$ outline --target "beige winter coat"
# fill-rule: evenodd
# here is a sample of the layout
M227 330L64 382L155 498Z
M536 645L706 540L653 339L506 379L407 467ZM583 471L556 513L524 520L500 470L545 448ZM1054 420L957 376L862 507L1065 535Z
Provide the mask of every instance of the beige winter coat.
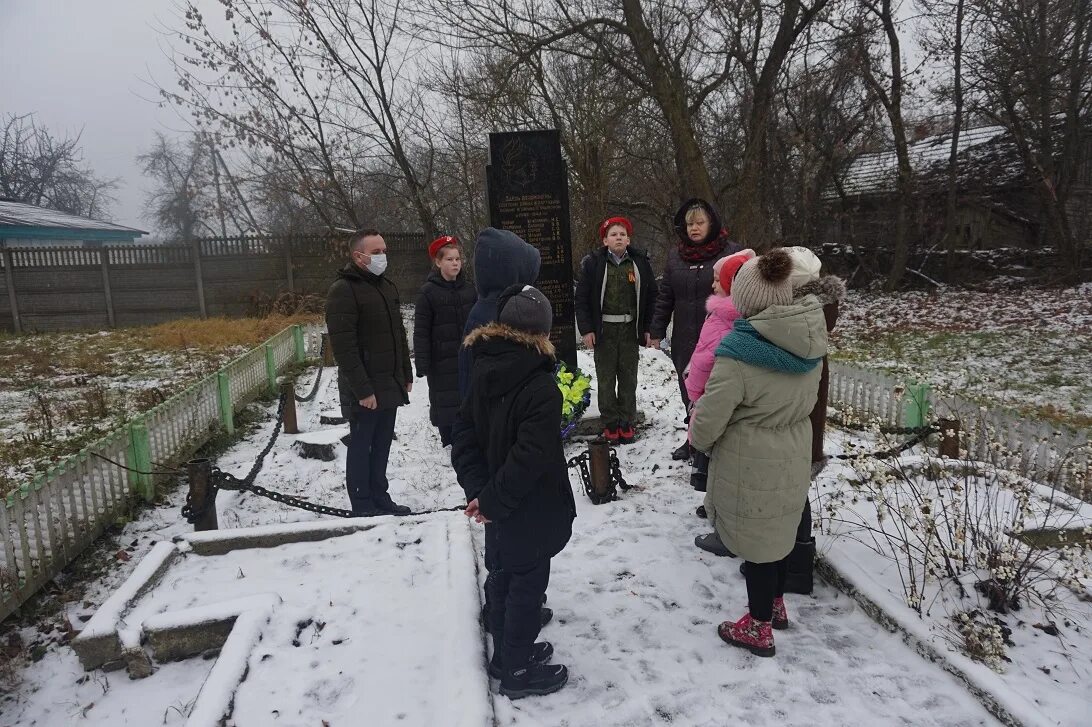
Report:
M698 401L691 425L692 446L711 455L705 506L718 534L729 549L748 561L760 563L779 561L790 553L809 487L812 430L809 415L816 401L821 365L805 373L789 373L751 365L732 358L717 356L703 397ZM827 334L821 301L809 295L789 306L773 306L748 319L759 334L777 346L797 356L812 359L821 357L827 352Z

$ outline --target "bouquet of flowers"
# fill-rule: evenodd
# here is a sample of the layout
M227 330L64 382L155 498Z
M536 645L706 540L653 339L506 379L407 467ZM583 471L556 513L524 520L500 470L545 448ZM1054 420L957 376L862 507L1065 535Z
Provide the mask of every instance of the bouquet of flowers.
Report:
M587 409L590 403L590 390L591 378L577 368L573 371L569 371L564 363L559 363L555 373L557 384L563 398L561 438L566 440L575 429L577 424Z

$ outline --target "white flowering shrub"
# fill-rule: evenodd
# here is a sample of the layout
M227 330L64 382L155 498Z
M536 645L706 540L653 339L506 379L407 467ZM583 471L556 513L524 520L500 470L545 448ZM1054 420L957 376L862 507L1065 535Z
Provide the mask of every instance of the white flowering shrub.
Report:
M974 462L963 458L956 460L916 454L881 459L869 456L848 459L849 471L832 491L824 492L818 513L825 521L819 526L832 534L855 539L896 564L906 605L922 616L939 603L954 610L959 644L967 654L998 669L1003 661L1005 639L997 635L992 614L1006 614L1032 603L1049 616L1061 609L1059 588L1081 593L1092 580L1088 542L1092 527L1078 519L1073 498L1048 486L1021 477L999 466L1012 454L996 442L989 447L991 462ZM1058 541L1047 548L1036 542L1029 528L1047 527ZM886 445L876 426L842 412L844 419L876 432L880 448ZM1066 542L1066 532L1079 532L1076 542ZM1057 466L1067 466L1067 456Z

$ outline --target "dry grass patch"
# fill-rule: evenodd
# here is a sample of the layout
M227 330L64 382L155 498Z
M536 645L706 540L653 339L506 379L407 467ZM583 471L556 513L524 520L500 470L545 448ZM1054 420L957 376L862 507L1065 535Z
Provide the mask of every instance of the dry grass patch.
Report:
M303 314L288 316L276 315L264 318L231 319L227 318L193 319L182 319L165 323L143 330L144 346L159 350L178 350L182 349L221 350L237 346L253 348L287 327L296 324L307 325L321 322L321 316L314 314Z

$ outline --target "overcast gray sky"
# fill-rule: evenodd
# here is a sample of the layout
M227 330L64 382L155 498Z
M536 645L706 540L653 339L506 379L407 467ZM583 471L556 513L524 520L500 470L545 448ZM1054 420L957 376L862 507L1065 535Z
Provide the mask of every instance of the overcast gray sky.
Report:
M146 82L153 77L167 83L172 77L160 47L164 41L157 29L172 18L172 0L0 0L0 114L36 112L39 123L56 132L81 132L86 163L100 176L120 178L113 213L116 222L151 231L155 227L143 212L144 181L134 157L151 145L154 130L179 131L185 126L171 109L160 110L148 100L156 96Z

